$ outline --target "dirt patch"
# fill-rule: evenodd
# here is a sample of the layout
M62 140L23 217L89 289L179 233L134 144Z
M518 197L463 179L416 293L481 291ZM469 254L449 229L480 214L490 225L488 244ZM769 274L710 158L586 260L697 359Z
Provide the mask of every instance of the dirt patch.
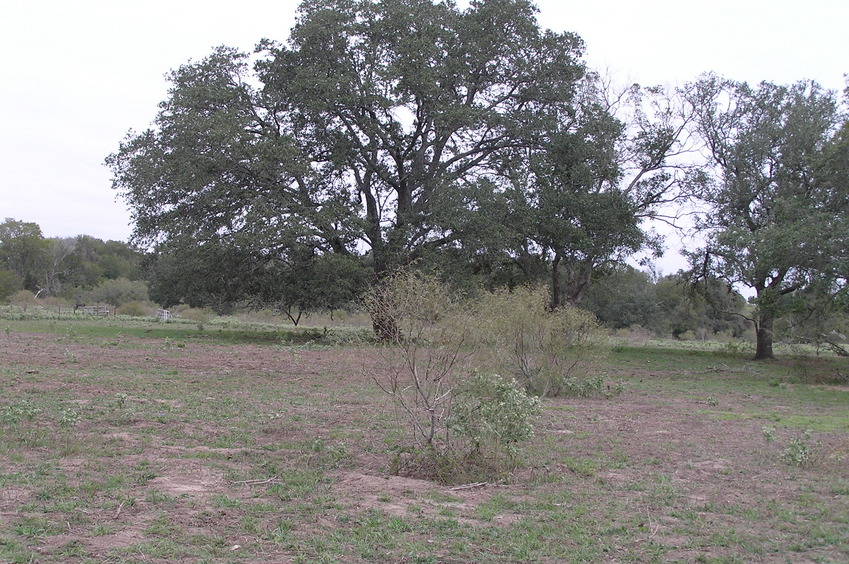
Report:
M76 341L63 334L14 334L0 340L1 408L26 401L35 411L3 426L0 442L0 537L16 542L0 547L0 559L54 562L85 560L288 562L298 557L303 561L401 562L428 561L471 562L484 553L494 562L587 560L594 561L694 560L708 558L770 562L793 557L839 561L849 558L844 514L849 513L849 443L846 432L815 433L810 445L817 457L812 466L796 467L782 462L782 453L801 432L763 416L789 417L814 411L800 392L846 393L842 387L753 385L746 392L735 389L735 378L752 378L746 370L718 372L682 364L682 369L632 368L608 371L624 381L625 393L608 399L548 399L534 441L526 448L523 465L504 483L469 484L465 489L388 474L390 437L398 425L385 398L374 385L373 349L229 345L130 338ZM693 378L692 387L716 377L727 389L712 384L699 393L679 389L682 377ZM826 417L846 417L847 406L825 404L816 408ZM765 441L763 426L775 427L775 441Z
M224 490L224 481L221 476L215 474L209 469L198 464L191 465L182 463L179 468L171 468L165 471L165 475L157 476L149 481L148 485L170 495L180 496L186 494L193 496L204 496L215 492Z

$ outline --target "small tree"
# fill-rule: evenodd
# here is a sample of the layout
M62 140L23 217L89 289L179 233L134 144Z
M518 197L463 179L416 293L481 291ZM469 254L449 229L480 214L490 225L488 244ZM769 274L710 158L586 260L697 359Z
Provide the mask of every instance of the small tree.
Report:
M469 354L464 348L471 328L471 318L461 304L450 296L444 287L436 278L413 271L402 270L386 278L366 295L365 306L373 319L392 319L394 326L391 342L381 350L383 366L389 370L385 378L378 380L378 385L390 395L408 424L412 442L417 447L431 452L450 449L450 436L447 424L454 390L462 362Z

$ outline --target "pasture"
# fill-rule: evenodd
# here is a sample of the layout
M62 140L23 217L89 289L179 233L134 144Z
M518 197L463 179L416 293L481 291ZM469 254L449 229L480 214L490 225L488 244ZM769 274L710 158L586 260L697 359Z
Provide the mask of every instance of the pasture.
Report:
M10 315L0 319L0 562L363 562L849 562L849 364L842 358L784 354L779 361L753 363L747 350L621 343L602 366L609 397L545 399L534 439L523 447L523 463L508 481L490 483L442 484L388 473L392 445L403 430L373 378L380 378L373 347L334 331L283 332L266 326L142 322L130 319L40 319Z

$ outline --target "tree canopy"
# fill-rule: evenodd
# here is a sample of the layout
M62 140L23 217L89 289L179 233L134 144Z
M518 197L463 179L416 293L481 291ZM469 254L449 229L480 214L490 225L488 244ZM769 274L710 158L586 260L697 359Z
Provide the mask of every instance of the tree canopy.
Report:
M451 229L453 209L439 208L440 194L497 174L507 150L536 143L560 112L567 110L582 72L580 39L575 35L543 32L536 23L533 5L523 0L474 1L468 10L427 0L355 1L325 0L302 3L288 45L264 41L252 75L247 55L222 47L201 62L187 64L171 74L172 88L151 130L129 137L108 161L114 173L114 185L131 205L136 222L135 239L151 244L188 235L197 240L244 238L276 255L295 246L309 246L324 252L350 253L365 247L378 273L414 257L419 247L440 244L460 236Z
M748 287L755 291L757 344L756 358L772 358L773 325L776 318L792 309L796 296L816 288L830 293L845 285L846 248L849 225L849 183L845 183L846 165L845 130L835 94L807 81L785 86L763 83L755 87L709 75L689 87L689 96L697 111L698 131L704 140L716 171L715 180L695 194L710 207L697 226L707 235L707 245L689 255L696 272L714 275L732 284Z
M668 108L663 120L652 122L641 112L630 131L613 114L625 93L614 100L582 63L583 43L576 34L547 31L537 23L535 5L527 0L472 1L467 9L430 0L309 0L300 4L298 21L285 44L264 39L253 56L222 46L200 62L189 62L170 74L171 88L150 130L130 134L107 162L113 173L113 186L130 205L135 222L134 241L170 254L194 245L250 250L254 260L267 264L296 262L295 257L339 254L367 264L377 278L410 262L455 256L472 263L540 264L552 274L553 304L578 300L592 268L643 247L647 240L639 222L664 201L674 181L665 160L675 149L683 120ZM581 263L579 280L562 293L558 276L564 265ZM623 185L629 165L636 168ZM627 91L636 100L640 88Z

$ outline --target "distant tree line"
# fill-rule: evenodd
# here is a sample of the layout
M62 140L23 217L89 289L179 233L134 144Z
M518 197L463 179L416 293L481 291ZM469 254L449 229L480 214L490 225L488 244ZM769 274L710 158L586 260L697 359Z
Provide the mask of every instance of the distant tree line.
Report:
M141 250L126 242L104 241L85 235L48 238L44 237L39 224L7 218L0 226L0 300L7 300L17 292L28 292L39 297L56 297L72 304L90 302L120 305L128 301L143 301L148 299L147 284L142 278L141 266L145 255Z
M647 335L670 336L680 339L714 339L718 337L729 339L746 337L753 329L752 323L745 318L751 307L740 294L716 278L693 281L691 276L683 272L662 276L657 276L622 264L598 275L581 306L595 313L601 323L610 329L644 329Z

